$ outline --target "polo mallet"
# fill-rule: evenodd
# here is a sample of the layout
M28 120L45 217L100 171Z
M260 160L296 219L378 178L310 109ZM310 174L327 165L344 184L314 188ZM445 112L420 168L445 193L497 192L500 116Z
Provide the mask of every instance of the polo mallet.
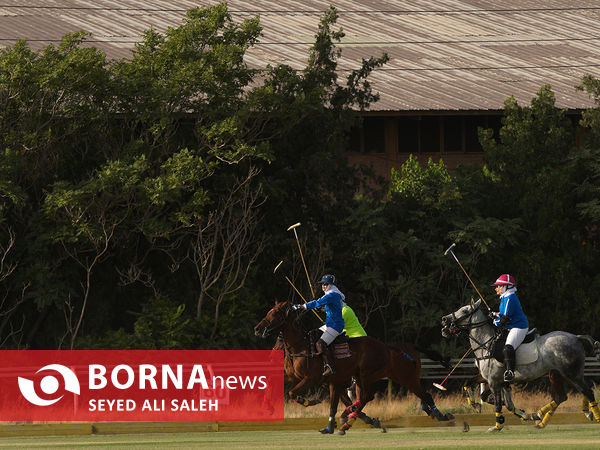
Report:
M305 303L307 303L306 299L304 298L300 292L296 287L292 281L285 274L284 277L295 291L297 292L300 297L304 302ZM284 260L281 260L276 266L273 271L274 274L282 264ZM317 316L322 323L324 323L324 321L314 309L313 308L313 313Z
M453 243L444 253L444 255L451 253L454 258L474 288L481 299L488 309L488 310L492 310L491 309L475 285L462 265L454 253L453 250L457 243Z
M287 231L293 230L300 254L303 265L311 292L312 298L315 298L315 296L310 278L307 269L301 248L299 240L297 235L296 228L300 226L302 224L299 222L287 228Z
M443 385L446 381L460 364L463 360L472 350L470 347L467 351L450 372L444 379L441 383L432 383L434 387L438 388L439 390L446 391L447 389Z

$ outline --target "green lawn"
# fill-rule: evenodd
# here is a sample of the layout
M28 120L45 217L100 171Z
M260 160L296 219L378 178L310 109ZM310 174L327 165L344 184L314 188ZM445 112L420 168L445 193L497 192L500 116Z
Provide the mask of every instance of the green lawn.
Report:
M252 448L269 449L292 448L298 449L409 448L422 448L485 449L502 448L537 449L600 448L600 425L591 424L587 425L554 425L545 430L535 430L532 426L524 425L509 426L500 433L491 434L485 432L487 427L475 426L465 433L462 426L447 428L393 428L384 433L374 429L352 429L346 436L330 435L324 436L313 430L222 432L132 435L97 435L68 437L60 436L26 437L0 438L0 448L92 448L96 449L109 448L145 449L156 448Z

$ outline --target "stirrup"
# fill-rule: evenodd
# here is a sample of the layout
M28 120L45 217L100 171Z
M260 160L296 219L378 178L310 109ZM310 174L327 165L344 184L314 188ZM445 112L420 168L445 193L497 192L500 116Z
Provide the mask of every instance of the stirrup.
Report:
M324 367L324 372L323 370L322 376L329 376L335 374L335 370L328 364L325 364Z
M509 369L504 372L504 381L506 382L510 382L514 380L515 376L513 371Z

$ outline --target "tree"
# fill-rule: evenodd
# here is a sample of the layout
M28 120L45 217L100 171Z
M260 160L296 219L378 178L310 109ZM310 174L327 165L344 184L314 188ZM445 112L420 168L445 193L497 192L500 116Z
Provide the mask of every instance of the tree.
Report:
M306 232L318 230L318 247L306 253L319 269L330 266L331 243L322 237L337 233L361 181L356 170L347 166L342 150L346 132L357 117L353 107L365 108L378 98L367 81L370 72L386 62L387 56L369 59L343 77L338 75L339 42L344 32L334 29L337 13L333 7L322 18L305 69L298 71L284 65L252 69L244 63L244 55L262 33L258 17L233 22L225 4L189 10L183 23L161 34L150 28L129 59L109 62L101 51L86 46L84 32L67 35L59 46L32 51L24 41L0 52L0 187L2 223L16 237L9 256L19 263L7 279L10 301L28 285L19 310L27 319L21 334L26 348L57 347L81 348L77 342L90 342L89 336L110 336L122 344L127 336L150 336L153 329L172 329L173 338L151 345L207 345L203 340L214 339L214 346L247 345L248 330L238 330L238 321L251 321L267 284L264 267L273 268L272 255L287 247L278 240L264 238L284 228L301 213L306 215ZM166 326L156 316L163 312L170 318ZM148 307L148 301L169 306ZM146 348L136 337L132 345ZM0 242L9 242L5 233Z
M485 162L491 189L490 203L495 207L494 217L518 219L522 232L517 239L496 253L496 274L507 272L516 274L524 307L531 320L544 331L559 329L580 333L593 333L597 326L583 319L590 310L589 306L593 301L586 287L597 283L588 268L596 263L598 255L586 244L589 234L588 225L576 207L580 200L581 171L577 164L587 152L576 146L572 122L566 117L566 112L555 107L555 98L549 86L543 86L529 107L520 107L512 98L507 100L499 139L493 139L490 134L486 135L483 144L486 154Z

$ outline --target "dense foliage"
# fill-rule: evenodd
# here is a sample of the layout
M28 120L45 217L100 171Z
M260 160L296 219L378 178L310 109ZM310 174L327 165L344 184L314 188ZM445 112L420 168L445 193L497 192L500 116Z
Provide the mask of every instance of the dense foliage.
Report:
M361 110L379 99L368 82L369 74L388 61L386 54L371 58L343 77L337 67L343 30L335 29L337 13L333 7L322 16L305 69L298 71L284 64L252 70L244 62L244 54L260 38L261 28L257 17L234 24L224 4L189 11L184 22L162 34L149 29L129 60L109 61L101 51L85 45L85 32L65 36L61 44L33 52L25 41L0 51L0 342L4 348L257 348L270 345L252 337L252 327L278 297L301 301L286 277L309 299L320 293L309 286L298 249L300 244L311 280L332 271L369 333L389 341L408 340L435 347L463 345L441 342L438 318L477 295L455 261L443 251L456 241L456 254L490 306L498 303L488 283L506 271L516 276L525 312L541 331L558 329L600 336L595 295L599 287L600 82L587 76L581 85L599 104L584 114L579 128L556 106L551 88L544 86L528 106L507 99L501 131L479 130L486 164L449 172L442 161L421 165L412 157L385 182L372 177L366 169L350 167L342 151ZM298 221L297 235L287 228Z

